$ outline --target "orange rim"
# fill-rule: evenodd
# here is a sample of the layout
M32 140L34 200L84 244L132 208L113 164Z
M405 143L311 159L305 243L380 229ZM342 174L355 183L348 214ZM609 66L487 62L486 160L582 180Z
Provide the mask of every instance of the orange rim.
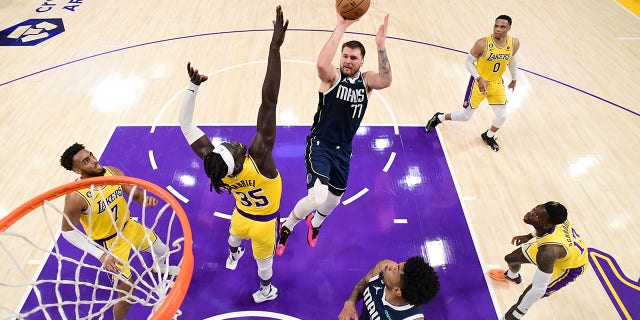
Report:
M17 221L42 205L43 201L56 199L73 191L89 187L92 185L96 186L111 185L136 185L160 197L164 200L173 208L177 215L181 224L184 239L183 246L183 253L181 269L172 288L166 298L150 319L172 319L184 299L192 277L194 260L192 250L192 235L188 219L184 210L178 201L167 191L163 188L155 184L148 181L136 178L124 176L113 176L111 177L98 177L83 179L59 186L43 193L26 202L14 210L0 221L0 232L4 232Z

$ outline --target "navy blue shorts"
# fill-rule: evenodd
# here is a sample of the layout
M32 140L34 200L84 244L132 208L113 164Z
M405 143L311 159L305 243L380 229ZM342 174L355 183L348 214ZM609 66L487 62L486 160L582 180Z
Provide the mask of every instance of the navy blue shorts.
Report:
M318 178L322 183L329 186L329 191L336 196L340 196L345 192L347 184L352 153L352 146L339 146L327 144L322 142L315 137L308 136L305 153L305 159L307 175L307 188L310 189Z

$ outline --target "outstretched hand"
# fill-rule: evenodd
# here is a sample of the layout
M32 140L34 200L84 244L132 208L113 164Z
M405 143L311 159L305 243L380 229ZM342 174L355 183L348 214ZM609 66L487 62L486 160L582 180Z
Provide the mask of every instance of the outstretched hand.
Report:
M358 21L359 21L359 18L354 20L350 20L346 19L336 10L337 20L338 20L338 24L344 24L345 26L345 28Z
M187 67L187 69L191 82L196 85L200 85L201 83L206 81L209 78L205 75L200 75L197 69L191 67L190 62L188 62Z
M518 246L527 242L533 238L533 236L529 234L525 235L522 235L513 237L511 241L512 244Z
M284 40L289 21L288 18L285 23L281 6L277 6L276 11L276 20L272 22L274 26L274 30L271 43L273 45L277 45L278 47L282 45Z
M383 24L381 25L380 26L375 38L376 44L377 45L379 49L384 48L385 39L387 34L388 24L389 14L388 12L385 16Z

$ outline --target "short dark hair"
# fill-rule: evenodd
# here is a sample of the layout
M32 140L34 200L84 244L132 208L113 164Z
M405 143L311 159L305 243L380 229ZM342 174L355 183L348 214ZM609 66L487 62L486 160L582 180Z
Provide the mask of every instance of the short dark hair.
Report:
M502 19L500 20L505 20L509 23L510 27L512 24L512 20L510 16L506 15L500 15L495 19L497 20Z
M548 212L549 216L549 220L555 225L564 223L567 218L567 209L563 205L558 202L554 201L549 201L544 204L544 209Z
M210 191L213 191L214 187L217 193L220 194L223 192L223 188L227 190L230 194L230 189L229 185L223 182L222 180L227 174L228 167L220 154L214 152L210 152L205 155L204 162L204 167L206 175L210 178Z
M345 48L346 47L348 47L352 49L360 49L362 56L364 59L366 52L364 45L360 42L355 40L350 40L352 41L348 41L343 44L341 50Z
M427 303L433 299L437 294L440 288L439 279L434 269L420 256L416 256L408 259L405 263L400 285L402 296L408 303L415 305L422 305Z
M76 142L65 150L61 156L60 159L60 163L62 167L63 167L67 170L72 171L73 169L73 157L80 151L85 149L85 146Z

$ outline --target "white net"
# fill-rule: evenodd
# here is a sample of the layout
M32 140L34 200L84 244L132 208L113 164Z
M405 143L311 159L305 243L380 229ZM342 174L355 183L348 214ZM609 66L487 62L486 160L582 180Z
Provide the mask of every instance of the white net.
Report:
M28 211L29 222L25 225L20 223L25 217L7 227L5 222L11 215L2 220L0 235L0 312L0 319L113 319L113 306L124 300L132 304L126 316L131 319L144 319L156 317L175 318L180 314L178 308L190 280L193 264L190 243L190 230L187 223L185 232L186 217L176 200L162 189L154 185L153 194L147 190L152 184L145 182L143 186L134 185L133 190L140 189L145 200L151 196L159 198L157 207L148 208L133 201L133 197L124 195L131 218L118 227L117 213L107 207L105 213L109 215L116 231L110 240L102 242L106 250L118 258L117 243L121 252L124 245L129 256L119 261L124 272L114 273L107 270L98 259L73 245L60 235L61 219L70 220L63 212L61 203L66 193L50 197L41 201L39 206ZM90 184L89 189L96 199L106 199L100 188ZM171 295L170 306L163 306L176 282L181 282L179 292ZM133 288L132 292L121 290L123 282ZM87 229L94 228L94 221L89 217ZM85 241L91 241L81 227L80 229ZM29 259L24 257L43 257L39 259ZM136 237L129 236L133 233L137 233ZM185 246L185 237L189 245ZM126 274L132 275L127 280Z

